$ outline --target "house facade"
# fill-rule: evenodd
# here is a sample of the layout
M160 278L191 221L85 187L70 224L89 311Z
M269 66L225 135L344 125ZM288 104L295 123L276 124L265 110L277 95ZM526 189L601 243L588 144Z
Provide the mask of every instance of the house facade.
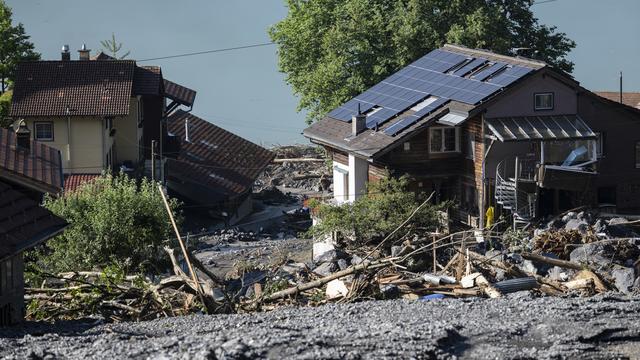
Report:
M16 133L10 130L0 128L0 326L16 324L22 320L25 312L24 299L24 271L23 252L53 237L63 231L67 223L39 205L44 194L58 194L61 190L63 181L60 151L30 139L32 135L26 131L26 126L23 122Z
M334 166L334 197L337 202L352 201L366 192L366 183L388 176L410 175L413 191L435 192L437 200L455 200L459 205L456 217L477 227L485 223L484 215L490 206L520 223L582 205L605 206L611 211L627 212L640 210L640 197L635 195L640 184L640 112L636 109L601 97L585 89L572 77L539 61L502 55L446 44L411 64L333 111L303 132L313 142L324 146L332 158Z

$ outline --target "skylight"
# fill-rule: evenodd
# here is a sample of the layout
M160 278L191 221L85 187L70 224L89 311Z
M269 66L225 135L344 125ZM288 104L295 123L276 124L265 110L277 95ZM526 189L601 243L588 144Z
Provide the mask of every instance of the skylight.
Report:
M437 100L438 100L438 97L432 96L430 96L426 98L419 103L415 105L410 109L415 112L416 112L421 110L425 108Z

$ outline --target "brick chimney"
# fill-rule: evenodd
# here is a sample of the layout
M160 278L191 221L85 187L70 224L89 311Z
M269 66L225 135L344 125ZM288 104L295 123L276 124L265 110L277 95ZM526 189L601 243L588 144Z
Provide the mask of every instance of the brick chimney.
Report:
M30 151L31 133L25 122L22 118L19 123L18 127L15 131L16 135L16 148L29 152Z
M61 57L62 60L65 61L70 61L71 57L71 55L69 49L69 45L66 45L66 44L62 46Z
M80 50L78 50L79 56L79 60L84 60L82 61L90 60L90 49L87 49L86 44L83 44Z
M360 104L358 104L358 114L352 117L352 135L355 136L359 134L365 130L366 128L366 115L362 114L360 108Z

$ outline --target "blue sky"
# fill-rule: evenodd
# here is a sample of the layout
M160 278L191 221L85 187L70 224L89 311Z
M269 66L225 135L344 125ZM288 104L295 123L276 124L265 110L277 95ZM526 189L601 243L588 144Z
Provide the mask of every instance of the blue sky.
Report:
M126 0L5 0L14 11L14 21L22 22L44 59L58 59L62 44L69 44L74 52L85 42L90 49L98 50L100 40L110 38L112 31L131 53L130 59L143 59L199 51L268 42L267 28L285 16L287 11L283 0ZM192 113L262 145L285 144L307 141L299 134L305 126L303 114L296 111L297 101L277 69L276 46L268 46L229 52L154 61L143 63L162 66L164 77L199 91ZM578 45L568 57L576 63L574 77L591 90L618 90L618 73L623 70L625 91L640 91L640 42L637 38L640 34L640 0L557 0L534 5L534 12L542 23L557 26L559 31L567 33Z

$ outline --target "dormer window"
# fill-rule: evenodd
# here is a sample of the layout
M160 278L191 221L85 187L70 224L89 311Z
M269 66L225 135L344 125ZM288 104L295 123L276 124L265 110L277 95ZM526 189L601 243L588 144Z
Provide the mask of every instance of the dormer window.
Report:
M535 110L552 110L554 107L554 94L552 93L538 93L534 94L534 102Z

